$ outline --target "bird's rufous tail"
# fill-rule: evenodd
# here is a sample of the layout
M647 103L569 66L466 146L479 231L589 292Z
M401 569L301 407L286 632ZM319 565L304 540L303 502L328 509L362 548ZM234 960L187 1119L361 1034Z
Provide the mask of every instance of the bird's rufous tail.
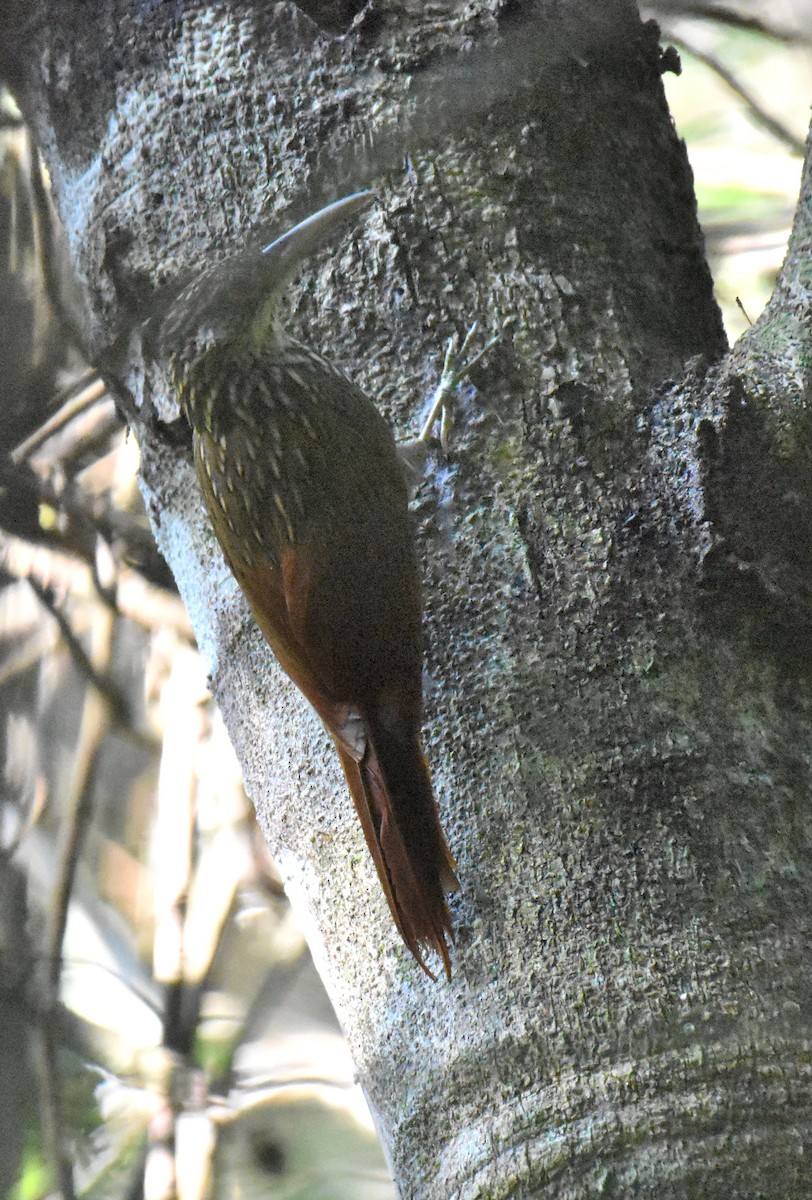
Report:
M451 969L447 939L454 939L446 893L458 890L453 861L439 822L427 765L416 738L403 738L366 719L367 746L359 762L338 741L338 750L358 815L395 923L407 947L428 976L435 978L423 959L422 948L435 950L441 957L446 974L450 979Z

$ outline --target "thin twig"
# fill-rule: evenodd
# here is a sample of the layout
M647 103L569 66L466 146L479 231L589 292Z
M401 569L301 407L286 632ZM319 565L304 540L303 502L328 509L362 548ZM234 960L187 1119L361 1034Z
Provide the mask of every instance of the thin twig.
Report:
M100 748L111 726L111 706L102 691L94 686L86 690L72 773L60 833L59 859L48 918L46 940L51 988L54 999L58 996L62 949L68 909L79 858L92 811L92 796ZM110 668L115 617L103 607L99 607L97 620L94 624L90 663L93 674L99 678Z
M698 48L682 35L673 34L669 32L666 36L715 73L743 102L753 121L789 148L794 155L803 157L805 150L804 142L781 122L766 111L750 91L743 86L732 72L715 56Z
M734 298L737 306L743 315L748 324L748 326L752 326L753 323L748 314L740 297L738 295Z
M72 1158L67 1150L63 1127L61 1106L63 1089L61 1067L54 1015L56 1004L47 1009L33 1028L32 1047L32 1057L38 1084L40 1126L46 1156L51 1165L60 1200L75 1200L76 1194L74 1184Z
M62 638L67 646L74 664L85 678L100 694L106 701L109 707L111 718L116 725L129 723L128 707L122 695L109 678L98 673L67 618L55 601L53 593L32 576L27 581L41 603L58 624Z
M87 564L63 551L33 544L18 538L0 536L0 566L9 575L17 579L35 579L42 587L69 592L73 598L88 601L96 595L90 568ZM117 612L149 631L160 625L168 625L191 644L194 640L187 612L178 596L148 581L140 572L121 563L119 570L117 597Z
M52 1014L58 1010L62 965L62 952L68 912L81 850L91 816L93 790L101 747L110 726L110 706L105 697L94 687L86 689L76 752L60 830L57 871L46 917L45 947L46 955L46 1014L40 1029L41 1081L41 1116L46 1143L63 1200L74 1200L75 1194L71 1159L67 1152L62 1120L63 1091L58 1042ZM102 676L110 667L114 616L101 607L94 631L90 663L94 676Z
M27 459L51 437L62 430L69 422L96 402L105 394L106 387L103 381L95 375L85 384L81 391L64 402L60 408L11 452L11 460L16 466Z
M44 546L62 550L88 564L93 572L97 572L99 537L107 544L119 559L126 558L152 586L166 590L169 582L168 571L156 548L146 522L101 498L92 499L78 480L63 481L59 470L53 469L44 475L27 463L14 465L7 462L0 476L0 529L37 547ZM97 590L103 602L117 604L117 597L99 579ZM43 504L58 514L58 519L43 523L41 516ZM121 577L124 567L119 561L116 577Z
M652 11L659 14L664 18L684 17L705 20L756 33L786 44L807 44L811 38L801 29L794 31L777 27L756 16L747 15L721 5L696 3L681 3L676 7L669 5L667 11L663 10L656 4L652 6Z

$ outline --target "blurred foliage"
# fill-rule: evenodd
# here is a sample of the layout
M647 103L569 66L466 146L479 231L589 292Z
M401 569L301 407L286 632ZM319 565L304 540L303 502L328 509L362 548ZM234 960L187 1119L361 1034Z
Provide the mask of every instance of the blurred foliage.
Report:
M696 193L716 292L731 342L744 331L748 322L735 301L738 296L751 322L756 319L770 297L784 254L799 190L812 84L812 5L806 0L774 0L770 3L700 4L666 0L645 7L661 24L663 45L674 44L680 52L683 73L663 76L668 99L679 133L685 138L696 181ZM752 23L748 28L736 23L737 18Z
M33 1200L61 1191L63 1197L283 1197L287 1200L390 1200L393 1193L345 1044L258 833L179 598L153 544L136 484L138 450L121 426L112 401L76 349L77 296L40 162L11 98L0 101L0 396L4 408L0 445L0 1044L0 1199ZM788 5L703 6L675 1L651 9L681 53L682 74L664 77L675 120L688 143L717 291L731 338L745 328L736 295L754 320L769 296L783 256L802 164L790 147L804 138L812 69L804 14Z

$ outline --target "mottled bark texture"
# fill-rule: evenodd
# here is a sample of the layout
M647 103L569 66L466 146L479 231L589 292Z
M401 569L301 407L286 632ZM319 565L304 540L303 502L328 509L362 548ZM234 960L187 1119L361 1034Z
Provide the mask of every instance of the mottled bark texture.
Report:
M17 59L21 93L40 135L77 266L87 286L89 340L97 360L146 406L161 395L161 371L143 368L133 334L159 287L364 184L381 196L368 222L315 264L291 295L291 323L300 336L341 363L407 436L440 364L442 341L478 317L483 338L502 328L504 338L462 390L450 452L432 462L415 502L426 588L426 746L460 877L452 983L429 981L397 941L331 748L315 717L276 669L211 541L187 459L158 425L141 431L145 486L157 536L188 602L253 799L342 1020L404 1196L413 1199L481 1196L796 1197L812 1193L809 927L812 908L810 642L810 180L808 171L790 254L771 309L728 357L696 219L690 171L662 97L656 32L623 1L479 0L309 6L312 17L289 4L50 2L27 27Z

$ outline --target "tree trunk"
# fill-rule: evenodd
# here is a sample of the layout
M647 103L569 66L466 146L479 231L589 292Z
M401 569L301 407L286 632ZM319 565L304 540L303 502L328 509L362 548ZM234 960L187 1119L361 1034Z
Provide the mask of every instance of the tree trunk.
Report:
M42 141L77 267L88 288L88 339L97 363L141 404L172 418L161 370L144 365L134 338L160 284L263 238L358 186L374 186L379 199L367 223L314 263L291 293L290 330L331 358L375 398L403 438L412 435L441 361L443 342L478 318L482 340L501 330L501 340L462 390L449 451L434 458L415 503L425 587L427 752L460 879L451 983L426 979L397 939L333 752L317 719L274 663L212 541L187 455L159 422L141 428L143 478L156 535L184 594L261 821L346 1032L402 1193L408 1199L482 1196L800 1196L812 1190L808 923L812 909L810 643L809 168L782 282L765 316L728 356L697 224L690 171L663 99L656 31L624 0L331 4L306 5L77 3L61 0L20 33L17 87Z

